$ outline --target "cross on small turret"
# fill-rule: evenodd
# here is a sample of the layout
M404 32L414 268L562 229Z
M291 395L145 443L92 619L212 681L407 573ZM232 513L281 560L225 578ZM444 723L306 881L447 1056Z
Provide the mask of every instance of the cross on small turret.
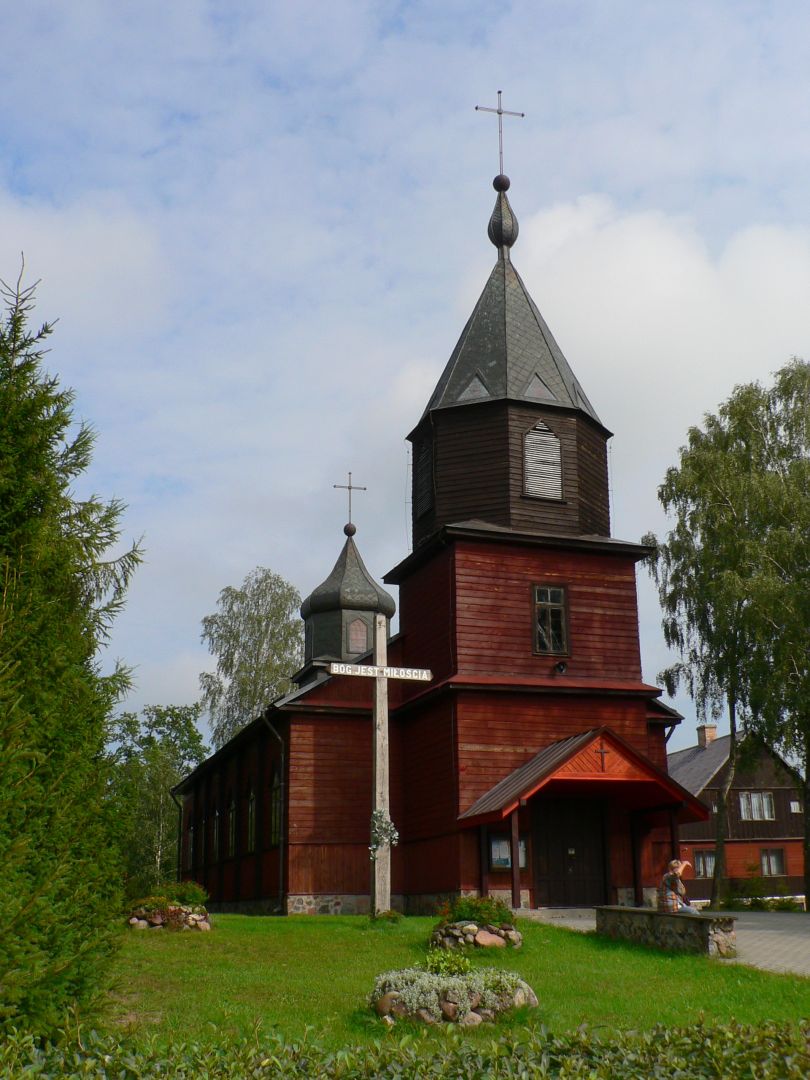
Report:
M358 490L362 491L366 491L367 487L352 484L352 472L348 471L348 485L333 484L333 488L338 489L343 489L348 491L348 524L352 524L352 491Z
M504 171L503 164L503 138L502 119L503 115L516 116L514 117L525 118L525 113L506 110L502 109L502 91L498 89L497 94L498 101L497 108L484 107L476 105L475 110L497 114L498 118L499 146L499 172L502 176Z

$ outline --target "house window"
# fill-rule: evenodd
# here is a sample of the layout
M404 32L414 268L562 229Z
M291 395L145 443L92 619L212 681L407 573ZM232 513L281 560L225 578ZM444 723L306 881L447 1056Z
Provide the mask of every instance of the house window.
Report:
M237 809L235 800L232 796L229 804L228 825L228 839L227 854L231 857L236 854L236 840L237 836L236 821L236 815Z
M220 852L220 817L218 807L215 807L213 812L212 827L212 856L215 860L219 858Z
M491 835L490 840L490 870L497 870L511 869L511 845L509 837L504 835ZM519 869L526 869L526 839L522 837L519 840Z
M540 422L524 436L524 493L531 496L554 499L562 499L562 469L560 440L544 423Z
M201 820L200 827L199 848L202 860L206 862L207 850L206 846L207 836L207 820L204 815Z
M361 618L356 618L349 623L347 630L348 642L348 653L355 654L366 652L369 646L368 639L368 627L365 621Z
M694 850L695 866L695 874L696 878L712 878L714 874L715 854L715 850Z
M187 841L187 858L186 865L189 869L193 867L194 863L194 842L195 838L194 835L195 831L193 821L191 821L188 826Z
M761 872L763 877L780 876L785 874L784 852L783 849L761 849Z
M281 838L281 814L282 808L281 793L281 777L279 769L274 769L270 787L270 845L274 847L279 846Z
M790 800L790 812L798 814L798 813L802 813L802 809L800 801L796 800Z
M254 789L252 787L249 791L247 806L247 851L252 852L255 848L256 802Z
M742 820L775 820L773 796L771 792L740 792L740 812Z
M566 595L565 588L536 585L535 590L535 652L541 654L568 654Z

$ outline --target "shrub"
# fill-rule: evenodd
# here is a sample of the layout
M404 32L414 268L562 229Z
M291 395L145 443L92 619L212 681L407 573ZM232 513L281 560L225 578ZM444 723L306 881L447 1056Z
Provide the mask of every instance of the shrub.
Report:
M805 1080L810 1073L810 1023L797 1026L772 1022L754 1026L726 1025L714 1027L700 1023L684 1028L657 1027L646 1033L621 1032L598 1035L583 1028L554 1036L541 1026L530 1027L520 1039L510 1032L474 1041L450 1026L444 1038L389 1037L374 1044L329 1051L310 1035L303 1041L287 1041L278 1033L258 1033L256 1037L204 1045L180 1040L168 1046L136 1044L119 1036L86 1035L78 1043L39 1044L29 1036L12 1033L0 1043L0 1076L50 1076L119 1077L123 1080L150 1080L171 1077L329 1077L342 1080L370 1080L381 1077L418 1077L423 1080L456 1077L497 1077L501 1080L516 1080L530 1076L579 1080L635 1080L654 1077L727 1078L755 1077L759 1080Z
M385 973L378 976L369 1000L372 1007L385 994L391 991L398 991L401 1002L410 1014L422 1010L436 1021L443 1019L440 1004L442 997L451 997L458 1006L458 1018L464 1017L473 1007L497 1011L503 1008L505 999L512 1000L518 987L526 985L517 973L494 968L454 975L438 974L418 968L409 968Z
M457 897L445 902L439 907L438 912L442 923L468 921L497 925L513 922L513 914L510 908L501 900L490 897Z
M392 909L387 910L371 914L369 917L371 923L379 925L396 925L401 921L402 917L401 913Z
M462 975L471 971L472 966L468 957L463 953L450 951L446 949L432 947L428 951L425 967L428 972L439 975Z

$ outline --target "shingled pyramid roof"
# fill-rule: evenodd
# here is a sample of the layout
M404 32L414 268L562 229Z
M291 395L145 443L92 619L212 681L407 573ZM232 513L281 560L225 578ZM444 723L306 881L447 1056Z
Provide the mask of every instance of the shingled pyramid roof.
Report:
M498 194L488 229L489 238L498 249L498 260L446 366L425 411L479 401L505 399L547 404L580 410L601 425L599 418L577 380L510 258L510 249L518 235L518 224L506 195L510 183L507 177L498 175L493 183Z

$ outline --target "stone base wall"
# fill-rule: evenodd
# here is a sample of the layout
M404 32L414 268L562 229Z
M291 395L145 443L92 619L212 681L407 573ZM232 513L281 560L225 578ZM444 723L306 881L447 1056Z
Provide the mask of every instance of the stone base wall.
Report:
M209 911L217 913L255 915L281 915L282 912L278 904L278 897L255 900L227 901L216 903L210 901L207 905Z
M345 914L370 914L370 898L368 894L289 894L286 899L286 914L328 915ZM393 894L391 898L391 905L393 910L401 912L405 910L405 901L402 895Z
M616 940L624 940L672 951L682 951L724 958L736 957L736 935L733 916L712 914L702 915L668 914L645 908L635 908L616 906L596 907L596 930L598 934Z
M616 889L617 895L617 905L623 907L635 907L635 890L631 887L620 887ZM657 908L657 887L646 887L642 889L643 903L643 907L648 908Z

